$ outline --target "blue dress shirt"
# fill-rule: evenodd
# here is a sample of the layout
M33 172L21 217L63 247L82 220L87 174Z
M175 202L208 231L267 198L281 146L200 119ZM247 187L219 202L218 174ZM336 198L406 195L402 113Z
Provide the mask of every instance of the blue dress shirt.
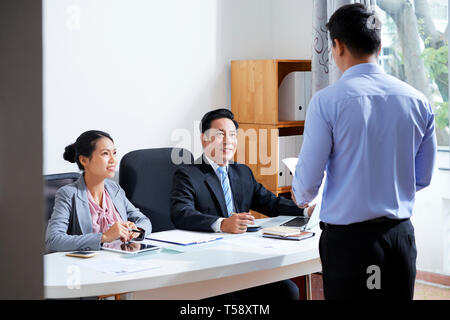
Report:
M302 149L300 153L292 186L298 204L309 203L316 197L325 171L327 176L323 191L320 218L325 223L345 225L385 216L389 218L398 219L409 218L412 214L415 196L415 192L429 185L431 178L436 155L436 144L434 116L431 106L424 95L407 84L387 74L376 64L367 63L356 65L346 70L340 79L332 85L317 92L312 98L307 112Z

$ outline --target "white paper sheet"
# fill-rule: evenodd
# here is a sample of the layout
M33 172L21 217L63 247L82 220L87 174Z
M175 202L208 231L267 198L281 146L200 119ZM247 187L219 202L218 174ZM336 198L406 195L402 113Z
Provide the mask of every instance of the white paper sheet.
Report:
M298 159L299 158L291 157L290 158L286 158L281 161L288 167L288 169L292 172L293 176L295 176L295 172L296 166Z
M188 231L184 230L180 230L176 230L162 231L163 232L152 233L145 238L152 240L160 241L177 244L186 245L204 243L220 239L223 237L220 233L214 234L202 232Z
M315 199L309 203L309 206L314 206L312 205L316 204L315 213L315 218L317 218L317 222L318 224L318 219L321 207L323 190L326 178L326 172L324 172L324 176L320 187L317 195ZM294 178L295 177L295 173L296 167L298 160L298 158L292 158L294 157L290 158L286 158L281 161L288 167L288 168L293 174Z
M145 261L139 261L131 259L116 258L104 259L97 259L93 258L79 263L81 265L95 270L101 272L106 273L112 275L120 275L143 271L160 267L153 263Z
M274 250L286 249L291 248L297 248L299 244L299 241L285 240L265 238L260 233L258 237L251 236L247 236L231 238L224 239L222 242L225 244L231 244L236 248L232 250L242 251L247 252L247 251L254 252L256 251L259 252L267 250L272 252Z

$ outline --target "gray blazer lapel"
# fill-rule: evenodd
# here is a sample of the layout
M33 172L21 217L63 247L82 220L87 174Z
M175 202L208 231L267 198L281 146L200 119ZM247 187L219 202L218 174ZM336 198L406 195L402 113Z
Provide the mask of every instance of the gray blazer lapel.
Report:
M113 183L107 180L105 180L105 187L114 205L120 216L124 222L128 221L127 211L124 205L123 197L120 194L120 189Z
M84 179L83 174L76 182L77 189L77 193L75 199L75 213L77 216L78 222L81 228L82 234L92 233L92 219L88 203L87 190Z

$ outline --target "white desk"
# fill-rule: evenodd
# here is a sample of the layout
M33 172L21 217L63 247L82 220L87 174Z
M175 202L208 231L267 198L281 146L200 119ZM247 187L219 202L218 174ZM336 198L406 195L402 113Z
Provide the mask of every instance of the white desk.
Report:
M87 260L68 257L63 252L44 255L44 282L46 298L71 298L133 292L134 299L200 299L225 293L321 271L318 249L320 230L315 228L316 235L312 238L300 241L276 240L263 238L263 241L274 241L275 248L258 248L253 246L252 237L261 237L261 231L237 235L226 235L224 239L204 244L185 246L172 245L160 242L154 242L165 249L140 255L131 259L150 261L160 267L150 270L116 276L93 270L84 264L95 259L103 259L107 258L124 259L124 255L102 251L95 257ZM276 225L286 217L278 217L274 219L264 219L265 226ZM177 250L182 253L170 253L167 249Z

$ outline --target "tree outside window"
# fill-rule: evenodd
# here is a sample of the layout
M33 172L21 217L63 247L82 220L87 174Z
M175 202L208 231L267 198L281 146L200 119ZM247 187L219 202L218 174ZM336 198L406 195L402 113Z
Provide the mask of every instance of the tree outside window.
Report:
M380 57L380 63L386 72L408 83L426 95L432 105L435 115L437 140L439 146L449 146L449 115L448 50L448 0L377 0L377 11L383 23L382 44L383 48Z

